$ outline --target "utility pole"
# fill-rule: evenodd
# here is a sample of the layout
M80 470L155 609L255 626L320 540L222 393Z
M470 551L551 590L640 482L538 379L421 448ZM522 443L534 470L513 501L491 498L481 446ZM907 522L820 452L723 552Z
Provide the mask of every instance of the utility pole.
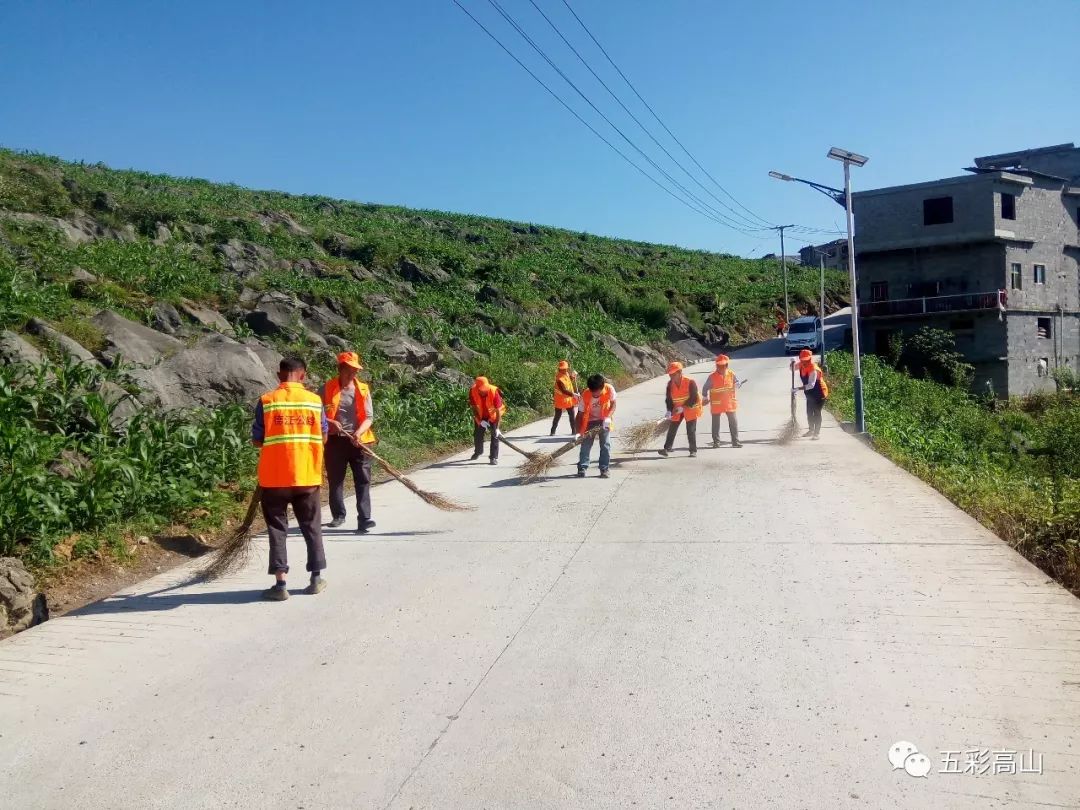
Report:
M825 331L824 327L825 311L825 251L817 250L819 255L820 277L820 302L819 309L820 331L820 356L822 369L826 370L825 351Z
M784 318L786 323L790 323L789 308L788 275L786 260L784 233L786 229L794 227L793 225L783 225L770 228L779 232L780 238L781 251L780 255L783 271L784 293Z

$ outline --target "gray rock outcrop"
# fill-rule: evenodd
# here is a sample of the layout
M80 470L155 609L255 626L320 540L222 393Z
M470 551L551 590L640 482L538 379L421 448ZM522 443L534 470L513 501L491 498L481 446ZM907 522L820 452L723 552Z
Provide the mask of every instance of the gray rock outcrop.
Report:
M373 347L382 354L392 363L403 365L418 370L427 370L434 366L439 356L436 349L404 335L394 335L374 342Z
M181 349L184 344L175 338L125 318L110 310L101 310L90 321L101 330L105 340L105 346L98 354L106 365L112 366L121 358L127 362L145 366L149 366Z
M18 335L10 331L5 330L0 333L0 363L8 365L19 363L38 365L43 361L43 356L34 346Z
M216 245L214 249L215 253L221 257L227 269L244 279L263 272L278 265L279 261L273 252L264 246L249 242L232 239L227 242Z
M388 321L402 316L404 312L392 299L385 295L379 294L370 294L363 297L364 303L371 311L376 320L383 321Z
M696 362L700 360L713 359L716 355L697 340L688 338L674 342L672 345L677 356L684 362Z
M0 639L48 620L49 614L45 595L37 591L34 578L19 559L9 557L0 557Z
M57 347L58 350L68 358L93 365L100 365L92 353L77 342L44 322L36 318L32 318L27 323L26 328L28 332Z
M145 402L170 410L200 406L215 407L234 402L250 403L256 397L277 386L277 379L268 366L275 370L282 356L268 347L246 345L221 334L208 334L197 341L193 346L182 349L152 368L134 370L131 375L143 392L140 397Z
M402 259L399 264L399 273L406 282L432 284L443 283L450 280L450 274L438 267L423 267L409 259Z
M650 378L663 374L666 369L666 363L662 355L654 349L647 347L635 346L610 335L593 332L591 338L600 343L615 356L623 367L636 378Z

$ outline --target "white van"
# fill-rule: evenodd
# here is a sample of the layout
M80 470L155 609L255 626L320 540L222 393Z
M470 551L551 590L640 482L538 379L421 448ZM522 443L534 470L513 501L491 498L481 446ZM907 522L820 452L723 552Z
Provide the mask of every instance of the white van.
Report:
M785 353L797 352L803 349L808 349L815 352L820 349L821 331L821 322L819 318L814 316L807 316L798 318L789 324L788 333L785 342Z

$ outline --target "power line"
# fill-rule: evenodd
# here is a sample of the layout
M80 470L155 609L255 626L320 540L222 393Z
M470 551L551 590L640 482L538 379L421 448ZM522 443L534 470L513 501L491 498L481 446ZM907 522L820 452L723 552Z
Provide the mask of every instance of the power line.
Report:
M535 0L529 0L530 3L589 72L657 147L693 182L703 191L733 216L742 221L740 224L746 227L754 228L760 224L735 210L709 189L676 158L652 133L611 88L543 10Z
M694 194L660 166L617 126L561 69L502 6L495 0L487 1L503 18L588 105L632 148L651 166L686 196L711 213L713 218L732 229L746 234L745 226L730 219Z
M464 13L532 78L575 118L625 161L663 191L695 212L711 220L726 224L717 220L707 212L695 206L685 199L676 194L631 159L587 121L526 65L494 34L464 6L457 0L451 0Z
M639 100L652 115L665 131L700 170L729 198L737 205L759 222L771 227L772 223L746 207L715 179L675 135L637 90L633 84L608 53L579 16L567 0L561 0L582 28Z

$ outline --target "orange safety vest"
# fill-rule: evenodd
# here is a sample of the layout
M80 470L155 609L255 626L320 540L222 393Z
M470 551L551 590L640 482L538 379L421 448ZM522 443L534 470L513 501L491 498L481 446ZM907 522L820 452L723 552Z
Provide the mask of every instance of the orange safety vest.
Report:
M325 383L323 401L328 419L335 419L338 411L341 394L341 387L340 380L336 377ZM355 390L354 395L357 427L367 420L366 401L370 394L369 386L357 379L353 381ZM375 442L376 438L370 426L360 437L360 443L365 444L371 444Z
M265 488L275 488L320 486L322 482L323 448L322 418L323 404L318 394L308 391L299 382L284 382L277 389L261 396L264 427L264 435L258 466L258 483Z
M728 369L722 376L718 370L711 373L704 384L710 400L710 410L712 414L719 414L737 411L736 390L735 386L736 380L734 372Z
M582 392L582 407L579 417L579 433L584 434L587 430L589 421L592 419L591 414L594 396L593 392L586 387ZM597 398L600 404L601 419L609 418L615 403L614 390L612 384L605 384L604 388Z
M573 394L569 394L564 393L563 387L573 392L573 383L569 372L559 372L555 378L553 404L555 409L566 409L573 408L575 404L575 399Z
M799 373L804 385L806 385L811 372L816 371L818 375L817 388L820 388L821 394L823 398L828 398L829 394L829 388L823 372L819 365L815 361L807 365L799 364Z
M677 387L674 382L669 380L668 389L673 405L671 421L677 422L681 419L688 421L695 421L701 416L702 410L700 392L698 403L694 406L686 406L690 396L691 381L685 374ZM675 409L681 407L685 408L681 414L674 413Z
M479 425L483 420L492 423L497 422L505 413L506 409L505 402L496 408L493 403L495 402L495 394L501 394L500 388L492 385L486 394L481 394L475 385L470 390L470 402L474 415L475 424Z

